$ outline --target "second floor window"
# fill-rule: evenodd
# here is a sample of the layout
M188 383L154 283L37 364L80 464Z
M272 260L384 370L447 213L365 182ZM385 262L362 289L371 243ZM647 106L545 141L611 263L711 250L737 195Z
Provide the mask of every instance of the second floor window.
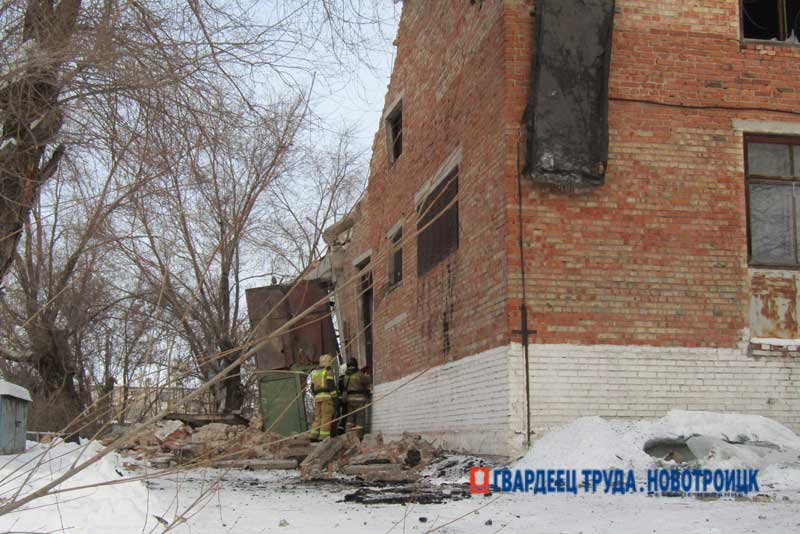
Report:
M388 148L390 162L393 163L399 158L403 150L403 106L402 99L386 117L386 124Z
M745 144L748 205L749 243L750 264L755 266L774 267L800 267L800 138L761 136L747 136Z
M458 212L459 170L456 166L439 185L431 191L418 209L417 230L418 228L417 244L418 248L417 252L418 276L426 273L456 250L459 245L459 217Z
M741 0L741 10L743 37L747 39L770 40L799 43L800 33L800 0Z
M391 236L391 250L389 262L389 285L392 286L396 285L402 281L403 277L403 262L402 233L402 229L400 229Z

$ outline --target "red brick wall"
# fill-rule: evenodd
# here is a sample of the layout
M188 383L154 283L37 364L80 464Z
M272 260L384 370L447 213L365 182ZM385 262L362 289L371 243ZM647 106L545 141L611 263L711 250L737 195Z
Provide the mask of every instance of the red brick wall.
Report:
M375 380L379 383L508 343L505 309L506 290L505 199L502 177L504 171L503 52L502 2L493 1L472 5L466 1L412 1L405 2L397 40L397 56L386 101L387 107L403 93L403 154L392 166L388 162L383 124L375 138L368 191L369 239L361 248L372 248L375 289ZM417 276L415 195L459 145L462 153L459 182L460 249L421 278ZM388 230L404 217L404 277L401 285L390 290L388 283ZM449 350L445 350L444 316L449 323ZM356 257L361 251L351 245L349 255Z
M606 185L589 193L566 194L528 183L523 184L523 215L527 300L539 343L612 344L735 347L747 326L748 294L747 249L742 134L732 127L733 118L800 121L799 116L777 110L800 111L800 46L741 43L739 35L739 0L617 0L610 88L610 155ZM518 308L521 297L517 248L516 163L517 142L511 132L520 126L527 94L530 59L531 1L507 1L506 49L508 141L506 172L510 297L507 306L511 329L518 328Z
M800 110L800 47L740 42L738 0L617 0L610 91L610 159L605 186L587 193L567 194L523 182L523 230L527 301L537 343L736 347L748 323L749 296L742 135L733 128L732 119L800 120L799 116L781 111ZM381 383L516 340L522 294L516 176L524 160L522 119L529 92L532 51L532 0L486 0L482 6L459 0L429 2L406 0L397 40L397 57L385 105L403 93L404 151L397 163L389 164L383 124L375 137L365 221L346 251L351 259L372 248L375 289L375 381ZM422 277L417 278L415 194L459 145L463 153L460 176L460 250ZM404 217L404 280L398 288L388 288L388 230ZM444 318L449 322L449 350L445 350ZM358 332L351 301L351 330Z

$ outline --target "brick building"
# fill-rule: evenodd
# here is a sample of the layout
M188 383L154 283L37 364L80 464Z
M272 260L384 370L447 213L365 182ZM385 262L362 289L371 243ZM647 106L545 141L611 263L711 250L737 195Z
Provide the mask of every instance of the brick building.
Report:
M556 39L603 42L603 35L575 33L560 37L546 21L545 0L534 6L532 0L405 0L397 40L397 54L381 126L375 140L367 195L352 216L328 231L337 284L336 299L345 352L373 366L377 402L372 415L373 429L391 435L410 430L474 452L509 454L523 447L527 435L581 416L656 417L673 408L764 414L800 430L799 352L798 289L800 181L800 51L796 37L800 2L792 0L604 0L587 1L613 18L609 74L599 92L608 117L584 113L587 129L607 136L607 161L598 161L594 183L565 187L540 182L533 171L531 103L547 98L533 72L548 76L537 63ZM561 90L581 89L584 75L577 75ZM525 318L531 333L525 351Z

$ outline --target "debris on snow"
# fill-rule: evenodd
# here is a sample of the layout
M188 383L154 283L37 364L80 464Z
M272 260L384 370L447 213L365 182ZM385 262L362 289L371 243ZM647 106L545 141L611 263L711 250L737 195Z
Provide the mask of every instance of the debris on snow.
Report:
M465 484L469 482L469 472L471 467L496 467L493 463L484 458L474 456L459 454L445 454L428 465L422 472L422 474L428 482L435 484L460 483Z
M166 420L158 423L129 440L121 449L138 460L147 460L154 467L161 468L189 462L214 462L213 466L248 469L292 469L309 453L308 437L301 435L288 439L280 435L264 432L255 426L232 425L213 423L202 426L195 430L180 421ZM112 430L103 440L103 444L107 445L119 438L126 429L122 427ZM273 463L254 463L250 460L273 461Z
M367 435L363 441L359 441L352 432L344 435L326 439L316 447L301 465L301 474L308 479L329 477L335 472L355 477L366 482L399 482L410 483L419 479L424 468L441 455L441 452L419 436L405 434L397 441L384 443L382 435Z
M447 487L436 487L428 485L405 485L400 487L380 488L364 487L344 496L344 502L349 502L367 505L384 504L406 504L410 503L423 504L440 504L446 502L472 498L468 486L463 485L451 485ZM420 522L426 522L428 518L420 518Z
M154 433L154 435L159 442L164 443L169 439L175 436L176 434L185 432L183 422L172 420L167 420L159 424L157 429Z

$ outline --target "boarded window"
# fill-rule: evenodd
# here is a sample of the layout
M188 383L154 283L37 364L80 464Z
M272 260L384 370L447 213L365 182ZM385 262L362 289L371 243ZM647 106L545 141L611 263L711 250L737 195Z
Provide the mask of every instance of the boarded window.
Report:
M402 229L399 229L391 238L391 246L392 248L389 263L389 283L392 287L402 281L403 277L403 260L402 237Z
M759 137L749 136L746 141L746 166L748 186L748 211L750 264L763 266L800 267L800 259L798 242L800 218L800 139L791 139L776 137Z
M417 224L418 234L417 242L418 246L418 274L423 275L458 248L459 242L459 222L457 197L458 193L458 167L455 167L442 182L433 189L418 209L418 220Z
M744 38L748 39L769 40L798 43L798 36L800 36L800 0L742 0L742 29Z
M399 158L403 150L403 106L401 100L389 114L386 119L386 124L388 147L390 162L393 163Z

